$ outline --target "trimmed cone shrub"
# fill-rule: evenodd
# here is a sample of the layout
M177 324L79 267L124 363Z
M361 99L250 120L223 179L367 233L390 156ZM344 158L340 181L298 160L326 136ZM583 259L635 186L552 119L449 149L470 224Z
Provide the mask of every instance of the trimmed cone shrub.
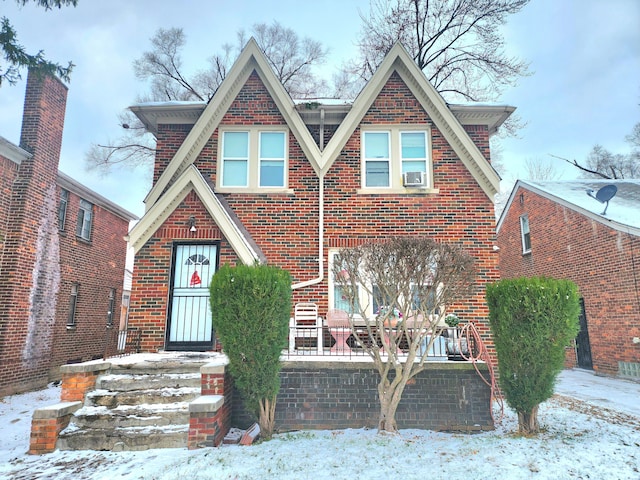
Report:
M579 329L579 299L576 285L571 281L539 277L504 280L487 286L486 295L490 313L489 317L499 364L499 382L508 404L517 412L519 421L519 433L530 434L539 432L537 413L539 404L552 397L557 376L564 366L565 349L576 336Z
M280 355L287 344L288 328L291 305L291 280L288 272L279 268L265 265L231 267L225 264L215 273L210 286L210 297L213 325L229 361L229 370L246 405L259 419L262 438L271 438L274 428L276 398L280 385L279 373L281 368Z

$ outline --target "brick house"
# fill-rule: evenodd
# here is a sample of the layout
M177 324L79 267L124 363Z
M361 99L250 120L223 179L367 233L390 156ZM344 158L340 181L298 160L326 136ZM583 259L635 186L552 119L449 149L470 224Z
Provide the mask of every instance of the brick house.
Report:
M219 264L266 262L286 268L293 275L293 302L316 302L322 315L339 304L329 267L337 249L391 236L420 235L462 244L477 259L478 293L454 308L464 320L475 322L485 337L489 334L483 284L498 279L492 199L498 188L499 178L490 163L489 138L515 109L507 106L447 105L401 46L397 44L353 103L294 102L280 83L254 40L250 40L211 101L139 104L130 108L158 140L152 188L145 199L146 214L130 232L130 242L136 252L129 320L131 326L142 329L142 350L211 350L214 341L208 309L207 282Z
M640 292L638 284L640 264L640 180L577 180L552 182L519 181L515 185L497 225L500 276L504 278L541 275L558 278L569 278L578 285L582 299L581 330L573 347L567 351L567 365L590 369L605 374L640 378ZM594 198L603 187L613 193L613 188L606 185L615 185L617 192L607 205Z
M0 137L0 324L0 396L42 387L49 381L59 378L60 365L103 357L108 324L118 325L125 266L126 243L123 238L127 233L129 223L135 216L92 191L58 170L68 88L55 78L34 76L30 71L27 83L20 147Z

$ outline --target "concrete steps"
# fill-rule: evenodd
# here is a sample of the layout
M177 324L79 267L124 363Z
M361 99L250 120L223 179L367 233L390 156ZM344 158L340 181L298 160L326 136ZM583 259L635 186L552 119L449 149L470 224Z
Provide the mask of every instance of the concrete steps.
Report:
M61 450L97 450L106 451L143 450L153 448L183 448L187 446L189 419L189 403L200 396L200 366L206 363L206 359L201 362L197 361L182 362L178 361L150 362L146 361L135 364L116 365L96 380L96 389L86 395L84 406L75 413L68 427L61 432L56 447Z

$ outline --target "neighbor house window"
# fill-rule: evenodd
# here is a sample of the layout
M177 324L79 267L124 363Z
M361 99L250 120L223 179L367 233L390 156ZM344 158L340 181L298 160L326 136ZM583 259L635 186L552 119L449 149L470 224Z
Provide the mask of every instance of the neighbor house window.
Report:
M65 225L66 215L69 198L69 191L61 188L60 197L58 215L58 222L59 230L64 232Z
M284 132L260 132L259 160L260 168L260 178L259 185L262 187L284 187L285 151L285 136Z
M531 250L530 232L529 221L527 214L520 217L521 235L522 242L523 254L529 253Z
M78 295L78 290L79 286L78 283L73 283L71 286L69 305L69 311L67 320L67 324L66 324L68 328L74 328L76 325L76 311Z
M223 136L222 151L222 185L233 187L244 187L248 186L249 139L249 132L224 132Z
M431 187L431 173L429 135L429 131L422 129L411 129L404 125L391 126L388 130L368 130L362 132L362 187L366 189L387 188L391 191L404 190L403 174L410 172L422 172L426 183L421 187Z
M114 313L115 305L116 290L115 288L111 288L109 292L108 302L107 317L107 326L109 327L113 326Z
M287 181L287 132L280 130L260 128L243 131L221 131L220 169L221 173L218 183L219 188L282 189L286 187Z
M78 214L78 218L76 231L76 235L81 238L86 240L90 240L91 236L91 231L93 212L93 206L91 203L84 200L80 200L80 205Z

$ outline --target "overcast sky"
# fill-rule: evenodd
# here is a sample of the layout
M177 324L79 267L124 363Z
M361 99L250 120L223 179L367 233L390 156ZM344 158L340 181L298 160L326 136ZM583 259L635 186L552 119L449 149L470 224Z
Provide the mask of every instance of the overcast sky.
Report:
M236 31L259 22L277 21L305 36L322 41L330 50L327 79L335 66L355 54L354 42L360 26L358 11L368 11L369 0L316 0L312 2L296 0L186 0L181 2L154 0L80 0L76 8L68 7L48 12L31 4L21 8L14 0L0 0L0 16L7 16L17 31L19 42L31 52L43 49L50 60L64 64L70 60L76 64L70 85L60 167L62 171L137 215L144 214L143 199L150 187L150 172L143 169L115 172L105 177L84 169L84 155L92 143L104 143L119 136L118 113L136 101L136 97L147 89L133 75L132 62L151 46L149 40L158 28L182 27L187 37L184 64L186 71L195 71L225 43L234 41ZM518 86L505 92L499 102L515 106L527 126L514 138L503 140L504 185L522 175L525 159L548 158L548 153L583 161L594 144L599 143L613 151L623 153L629 150L624 138L640 119L640 0L533 0L518 14L511 17L504 30L510 52L531 62L532 76L521 79ZM4 84L0 89L0 135L18 145L24 95L24 81L15 86ZM557 161L566 178L576 178L580 172Z

